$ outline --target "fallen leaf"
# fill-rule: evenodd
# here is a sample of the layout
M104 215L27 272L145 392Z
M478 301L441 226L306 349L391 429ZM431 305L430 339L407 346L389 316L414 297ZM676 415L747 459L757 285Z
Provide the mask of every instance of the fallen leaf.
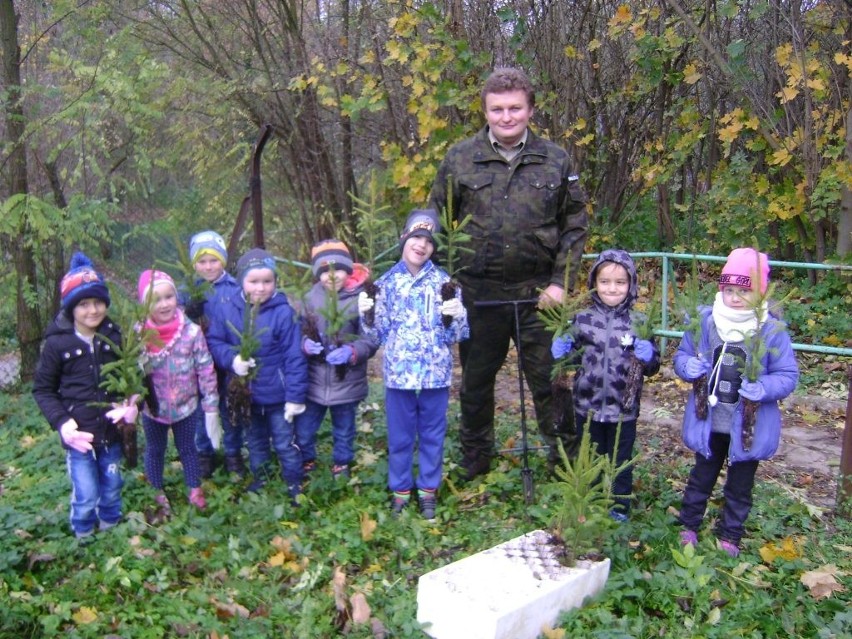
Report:
M28 556L28 569L31 570L36 563L46 563L55 560L55 555L47 553L35 553Z
M225 602L220 602L215 598L211 598L211 603L215 606L217 617L220 619L229 619L234 617L249 618L250 614L249 610L243 606L233 601Z
M843 586L837 580L835 575L840 574L836 566L830 564L802 574L800 581L807 587L814 598L818 600L830 596L834 592L840 592L845 590Z
M565 635L565 630L562 628L558 628L554 629L547 626L542 626L542 635L547 639L564 639Z
M72 614L72 618L77 625L85 625L96 621L98 617L96 609L84 606L81 606L76 612Z
M284 552L280 552L271 556L268 562L270 566L279 567L283 565L285 561L286 557Z
M799 558L801 555L799 547L801 545L791 537L786 537L779 545L774 542L769 542L759 549L759 553L765 563L772 563L777 558L781 558L790 561Z
M337 610L342 612L346 610L346 597L345 593L346 583L346 575L339 565L334 568L332 583L335 603Z
M369 621L371 612L370 607L364 594L359 592L354 594L350 599L350 601L352 608L352 620L355 625L365 624Z
M360 518L360 522L361 536L363 541L369 541L373 538L373 534L377 526L377 521L371 518L368 513L362 511Z

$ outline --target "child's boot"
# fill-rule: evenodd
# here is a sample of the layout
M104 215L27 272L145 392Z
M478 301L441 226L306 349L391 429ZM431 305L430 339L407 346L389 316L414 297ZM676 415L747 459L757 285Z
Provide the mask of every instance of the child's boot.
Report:
M208 479L212 476L214 467L214 459L211 455L205 454L199 454L198 457L200 473L202 479Z
M392 493L391 502L391 506L392 516L396 517L399 516L403 509L409 504L411 495L410 496L410 491L396 491Z
M437 504L436 493L434 490L418 490L418 499L421 513L425 520L432 522L436 520L436 508Z
M237 453L236 455L225 456L225 467L227 472L237 474L240 478L244 478L247 472L241 453Z
M155 497L155 501L157 505L156 510L156 514L163 520L169 518L171 515L171 507L168 498L164 492L160 492Z
M204 510L207 506L203 491L201 487L191 488L189 495L189 502L194 506L200 510Z

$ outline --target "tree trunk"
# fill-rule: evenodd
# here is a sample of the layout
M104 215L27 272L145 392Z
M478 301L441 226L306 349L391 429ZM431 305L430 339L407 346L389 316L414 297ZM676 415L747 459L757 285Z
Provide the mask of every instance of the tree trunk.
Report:
M25 124L23 108L21 101L20 50L18 42L18 19L12 0L0 0L0 54L2 58L3 74L2 83L6 88L6 99L3 105L6 124L6 143L11 150L8 157L5 190L9 196L28 193L26 149L23 143ZM29 306L26 294L37 291L36 266L32 251L22 239L26 233L26 225L22 222L16 235L6 235L1 238L4 252L11 256L16 275L16 329L21 359L21 381L29 381L33 377L38 359L42 327L37 309Z

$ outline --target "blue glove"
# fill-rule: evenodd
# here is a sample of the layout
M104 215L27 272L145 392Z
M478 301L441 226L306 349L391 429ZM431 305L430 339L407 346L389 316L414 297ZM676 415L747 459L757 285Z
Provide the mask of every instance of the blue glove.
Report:
M653 356L654 350L652 343L648 340L636 339L633 344L634 348L634 354L637 359L645 363L650 362Z
M685 374L688 380L694 380L710 372L711 368L710 363L697 357L690 357L687 361L684 367Z
M558 359L567 355L573 349L573 338L567 334L563 336L554 338L552 342L551 352L554 359Z
M308 338L305 338L303 346L303 351L309 355L317 355L323 352L324 348L323 344L315 341Z
M328 364L337 365L345 364L349 362L355 350L349 345L344 345L333 350L326 355L326 361Z
M740 396L746 399L756 402L762 401L766 396L766 390L762 383L758 381L753 382L743 378L743 380L739 392Z

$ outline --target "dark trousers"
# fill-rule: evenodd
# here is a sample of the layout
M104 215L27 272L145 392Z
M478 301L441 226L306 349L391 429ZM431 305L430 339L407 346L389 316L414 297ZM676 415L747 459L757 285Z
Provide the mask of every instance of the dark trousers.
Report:
M460 394L461 417L460 440L463 454L467 460L489 459L493 456L495 448L494 419L495 410L494 395L496 375L504 364L510 345L515 339L515 323L514 306L510 304L487 307L475 307L473 301L527 299L538 298L537 285L510 288L494 283L462 280L471 338L458 343L462 370ZM540 432L545 443L553 447L557 436L552 417L550 376L553 363L550 347L552 336L538 317L535 304L519 304L520 341L523 360L523 373L531 392ZM551 451L555 457L557 452L552 447Z
M621 423L620 432L618 423L598 422L592 421L587 424L586 418L578 414L575 418L580 438L588 426L591 441L595 446L597 454L607 456L615 461L616 466L620 466L632 459L636 435L636 420L628 420ZM614 479L611 490L614 496L617 509L625 513L629 513L633 481L633 465L631 464L618 473Z
M684 493L679 520L684 527L697 532L702 524L707 504L722 468L726 460L730 443L730 435L721 433L711 433L710 442L711 455L709 458L697 453ZM752 494L759 461L744 461L728 465L727 476L723 490L725 500L716 527L716 535L721 539L726 540L738 545L744 533L744 525L752 506Z

